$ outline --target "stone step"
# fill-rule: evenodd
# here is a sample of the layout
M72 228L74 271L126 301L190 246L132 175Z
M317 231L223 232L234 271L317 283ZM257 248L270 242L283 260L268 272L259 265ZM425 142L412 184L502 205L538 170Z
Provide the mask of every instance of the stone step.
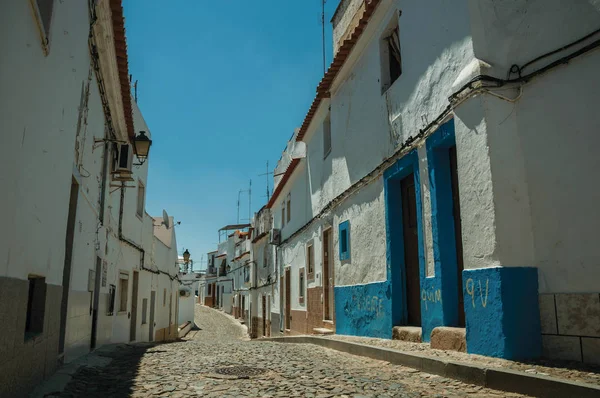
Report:
M422 342L422 327L406 326L393 326L392 340L398 340L410 342Z
M443 350L452 350L462 352L466 352L466 328L446 327L435 327L431 334L431 348Z
M324 328L313 328L313 332L317 334L323 335L327 335L334 334L334 331L330 329Z

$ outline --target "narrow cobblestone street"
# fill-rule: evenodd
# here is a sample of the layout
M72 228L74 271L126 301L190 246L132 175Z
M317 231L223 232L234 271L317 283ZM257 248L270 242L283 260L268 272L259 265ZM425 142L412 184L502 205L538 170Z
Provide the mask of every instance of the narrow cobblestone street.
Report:
M311 345L289 344L255 341L248 341L244 328L230 317L207 307L196 306L196 323L200 330L192 330L181 342L156 345L123 345L96 355L111 358L99 367L81 367L59 397L191 397L402 397L517 397L521 395L491 390L424 373L408 368L339 352Z

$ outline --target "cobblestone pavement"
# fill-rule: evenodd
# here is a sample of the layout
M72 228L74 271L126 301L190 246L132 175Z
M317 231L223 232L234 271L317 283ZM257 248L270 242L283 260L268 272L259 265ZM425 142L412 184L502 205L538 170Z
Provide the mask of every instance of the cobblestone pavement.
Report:
M452 351L432 349L428 343L416 343L394 340L348 336L332 335L325 338L377 346L407 352L416 352L436 358L472 364L489 368L501 368L541 375L545 375L570 381L600 385L600 366L586 364L574 361L544 360L543 359L529 363L501 359Z
M196 323L201 330L193 331L182 341L157 345L123 345L102 354L113 359L104 367L86 367L79 369L60 396L66 397L218 397L448 397L520 397L521 395L495 391L379 361L347 354L312 345L286 344L261 341L247 341L244 328L228 316L206 307L196 306Z

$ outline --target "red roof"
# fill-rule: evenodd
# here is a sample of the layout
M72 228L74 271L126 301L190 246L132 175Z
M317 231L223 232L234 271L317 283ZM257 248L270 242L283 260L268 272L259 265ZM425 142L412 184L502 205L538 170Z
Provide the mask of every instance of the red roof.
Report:
M127 44L126 42L123 11L122 0L110 0L110 6L112 13L115 51L121 89L121 94L123 105L124 114L128 136L132 142L135 137L132 110L130 87L130 80L128 66Z
M365 0L365 10L353 32L348 39L343 42L324 76L317 87L317 93L305 118L296 139L297 141L301 141L306 133L317 111L319 106L324 98L329 98L331 85L337 75L344 65L351 52L360 38L372 15L381 0Z
M317 87L317 93L297 135L296 141L302 141L317 111L319 106L324 98L330 98L330 89L333 81L345 63L348 57L358 41L367 25L376 8L379 4L381 0L365 0L365 10L359 20L357 25L351 35L343 43L336 54L329 68ZM284 174L282 179L275 189L266 207L271 208L296 167L299 163L299 159L293 159Z

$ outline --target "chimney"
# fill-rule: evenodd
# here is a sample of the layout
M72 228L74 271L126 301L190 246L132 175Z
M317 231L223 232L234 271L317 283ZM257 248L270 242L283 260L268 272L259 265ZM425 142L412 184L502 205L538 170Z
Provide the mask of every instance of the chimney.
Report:
M350 36L354 29L358 24L361 17L365 10L367 0L341 0L332 18L331 22L333 26L333 51L335 56L344 41Z

